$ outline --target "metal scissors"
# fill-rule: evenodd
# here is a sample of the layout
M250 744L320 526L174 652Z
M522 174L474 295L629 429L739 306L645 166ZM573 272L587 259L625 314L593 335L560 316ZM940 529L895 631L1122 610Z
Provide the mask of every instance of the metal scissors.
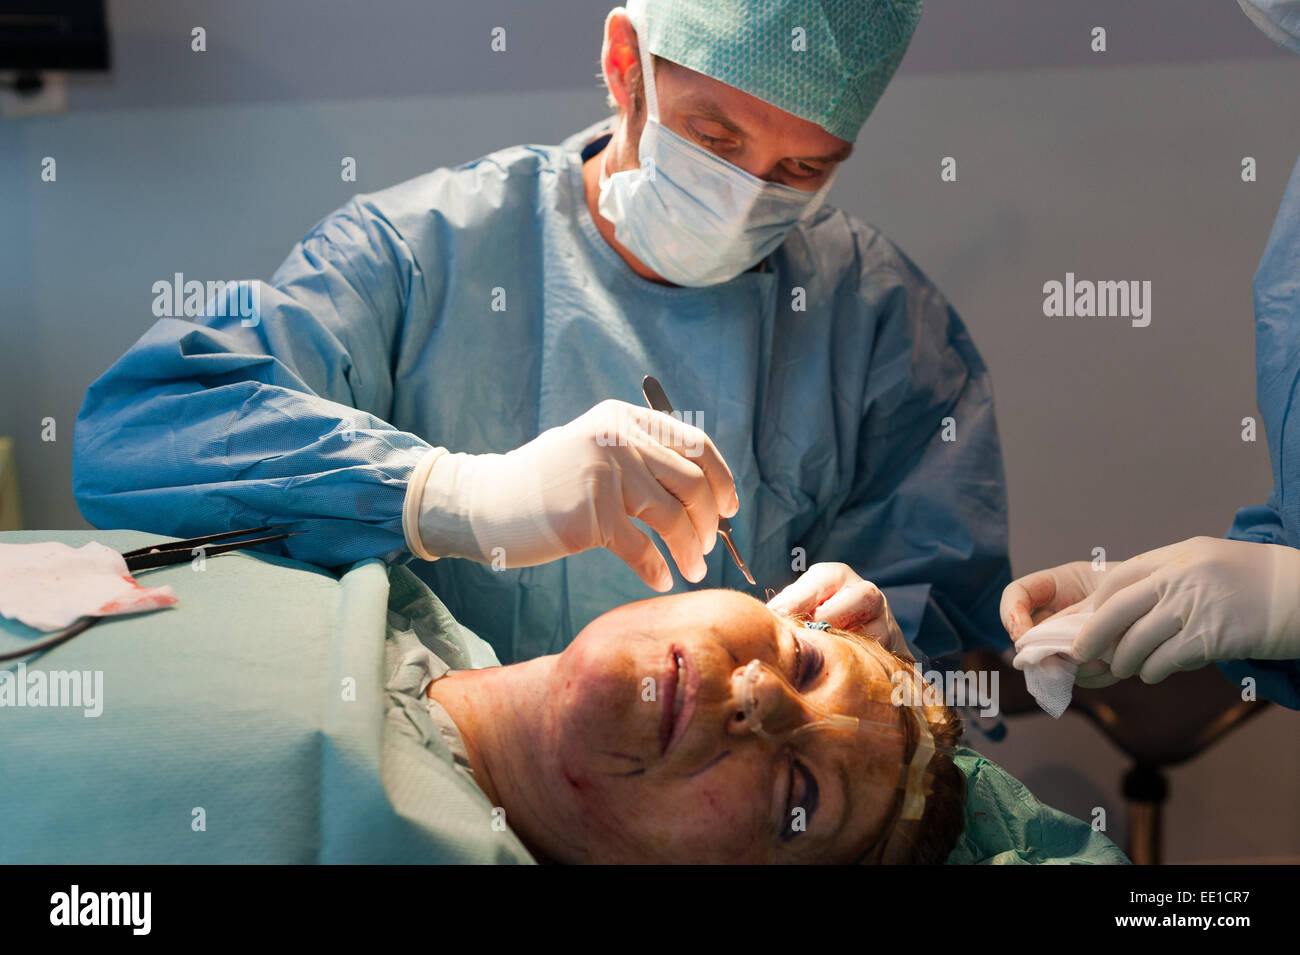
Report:
M226 532L143 547L122 554L128 568L132 572L191 561L195 549L202 548L205 557L284 539L306 531L297 531L238 541L232 539L275 529L272 525ZM0 654L0 661L25 657L50 649L79 635L104 618L88 615L64 631L15 651ZM225 541L215 546L206 546Z
M643 378L642 389L647 403L652 410L672 414L673 408L659 382L653 377L648 375ZM720 516L718 523L718 532L731 556L749 584L756 585L755 579L742 558L733 540L733 533L729 520Z

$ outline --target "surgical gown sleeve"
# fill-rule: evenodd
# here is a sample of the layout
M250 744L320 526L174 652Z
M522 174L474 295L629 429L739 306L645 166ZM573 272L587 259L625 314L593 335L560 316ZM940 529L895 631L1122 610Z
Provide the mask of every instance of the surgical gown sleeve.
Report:
M95 527L127 527L183 537L272 523L293 522L308 532L284 542L285 553L299 559L331 567L374 556L398 557L405 546L400 519L407 481L428 443L385 422L393 401L393 366L406 314L413 309L432 310L423 271L397 229L360 196L320 223L293 251L269 282L219 292L196 321L163 317L89 389L77 419L74 447L74 489L82 513Z
M1300 547L1300 414L1291 413L1300 410L1300 160L1294 168L1253 283L1256 335L1258 403L1268 442L1274 485L1266 504L1241 507L1227 536L1233 539ZM1255 677L1260 695L1289 708L1300 709L1300 661L1262 661L1248 660L1219 664L1221 671L1238 684L1245 676Z
M891 248L862 256L876 264L862 275L860 295L867 310L880 315L865 388L855 482L851 493L834 515L826 542L815 559L845 562L883 589L906 638L929 657L940 660L970 649L1006 647L1010 643L998 619L1000 592L1010 581L1005 480L988 371L961 321L939 292L900 250Z

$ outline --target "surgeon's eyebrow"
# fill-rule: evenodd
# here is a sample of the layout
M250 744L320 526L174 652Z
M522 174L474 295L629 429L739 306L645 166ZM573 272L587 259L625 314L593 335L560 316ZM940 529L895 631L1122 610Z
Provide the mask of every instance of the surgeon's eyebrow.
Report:
M806 157L789 157L791 158L807 162L822 162L827 163L844 161L850 156L853 150L853 143L847 143L843 146L831 153L820 156Z
M704 119L717 123L734 135L746 139L749 134L730 119L723 110L714 103L705 101L693 104L691 110ZM787 157L805 162L820 162L824 163L841 162L850 156L854 148L852 143L845 143L845 145L830 153L821 156Z
M690 109L702 118L719 124L732 134L743 138L748 136L747 132L737 125L725 114L723 110L714 103L705 101L693 104Z

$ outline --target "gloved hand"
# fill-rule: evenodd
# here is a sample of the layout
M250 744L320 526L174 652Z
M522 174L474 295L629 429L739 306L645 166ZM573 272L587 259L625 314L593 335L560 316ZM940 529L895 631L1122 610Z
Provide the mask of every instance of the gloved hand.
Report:
M671 416L621 401L606 400L567 425L548 430L521 447L504 455L451 453L436 447L419 464L408 485L403 522L409 549L426 560L451 555L486 563L499 559L508 567L536 565L602 545L626 562L648 586L663 592L672 588L672 576L662 554L630 518L638 517L661 535L685 578L698 582L706 572L704 557L716 544L719 513L730 518L739 508L732 474L706 433Z
M1091 597L1095 612L1074 640L1074 656L1090 662L1115 645L1109 670L1119 680L1137 674L1147 683L1157 683L1179 670L1196 669L1211 662L1244 659L1286 660L1300 658L1300 550L1284 546L1198 537L1136 556L1111 569Z
M1089 598L1117 565L1108 563L1105 570L1097 569L1090 561L1077 561L1032 573L1015 580L1004 589L1000 605L1001 620L1013 641L1017 641L1032 627L1058 615L1078 612L1090 604ZM1084 687L1104 687L1119 681L1106 662L1094 659L1079 666L1075 676L1075 683Z
M836 628L872 637L892 652L910 659L911 653L882 591L872 583L863 579L848 565L841 563L817 563L768 602L768 608L783 615L806 614L814 621L825 622Z

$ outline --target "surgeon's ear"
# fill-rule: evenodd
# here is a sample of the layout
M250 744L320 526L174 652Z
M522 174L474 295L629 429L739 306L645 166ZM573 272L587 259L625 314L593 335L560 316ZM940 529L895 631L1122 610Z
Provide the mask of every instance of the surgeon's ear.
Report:
M603 73L613 106L630 112L634 115L640 111L641 73L636 33L625 9L619 7L610 11L606 19L601 59Z

